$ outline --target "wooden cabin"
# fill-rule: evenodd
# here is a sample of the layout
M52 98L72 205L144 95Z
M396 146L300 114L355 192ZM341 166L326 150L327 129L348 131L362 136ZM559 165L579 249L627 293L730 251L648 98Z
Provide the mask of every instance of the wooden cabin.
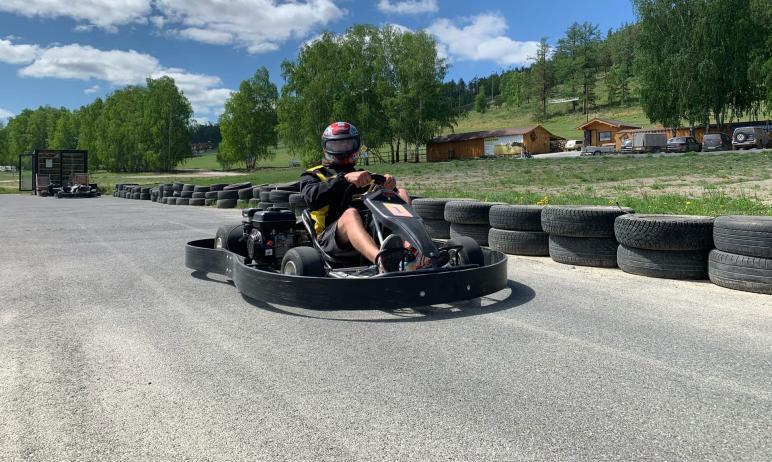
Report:
M427 162L436 162L460 159L473 159L485 157L512 156L519 156L524 149L531 154L539 154L551 152L550 145L565 140L565 139L551 133L539 124L530 127L452 134L435 138L427 143Z
M616 120L595 118L576 128L584 132L584 146L610 146L616 144L619 132L623 130L633 130L640 129L640 126ZM621 145L617 144L617 150Z

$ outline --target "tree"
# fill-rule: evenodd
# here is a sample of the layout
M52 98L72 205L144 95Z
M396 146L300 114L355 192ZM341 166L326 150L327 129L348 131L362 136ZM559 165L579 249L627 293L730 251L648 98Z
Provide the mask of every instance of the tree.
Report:
M68 111L64 111L59 117L56 123L49 145L50 148L57 149L74 149L77 147L78 131L78 124L77 115Z
M478 93L475 99L475 111L479 113L485 113L487 110L487 100L484 87L482 87Z
M521 107L528 103L529 97L528 86L529 84L528 79L529 73L526 71L519 70L517 71L509 71L502 76L501 91L505 106L511 110Z
M550 52L550 48L546 38L542 38L540 42L534 62L531 68L531 79L532 93L538 96L537 98L533 116L536 121L543 122L548 117L547 106L547 102L551 95L554 85L555 77L553 64L549 58Z
M165 76L156 79L147 78L146 83L146 89L142 111L142 128L147 137L144 154L144 163L146 167L155 170L168 171L173 169L179 162L191 156L190 135L189 126L191 117L193 113L190 103L178 88L171 77Z
M218 154L218 160L228 164L244 162L246 169L254 169L257 161L274 157L276 153L269 148L277 146L277 116L276 109L278 97L278 92L276 86L270 82L268 71L264 66L257 70L252 78L241 82L239 90L232 94L225 104L224 112L220 117L219 122L222 138Z

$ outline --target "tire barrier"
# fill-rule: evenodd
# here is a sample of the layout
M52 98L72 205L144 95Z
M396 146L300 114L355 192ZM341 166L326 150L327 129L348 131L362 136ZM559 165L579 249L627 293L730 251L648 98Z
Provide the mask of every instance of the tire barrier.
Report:
M484 246L488 246L488 236L490 228L489 219L490 208L499 204L473 201L457 201L453 200L446 203L444 209L444 220L450 223L449 230L449 235L451 239L462 236L467 236L473 239L479 244Z
M492 249L501 251L507 254L530 256L549 256L549 235L542 230L541 217L544 206L512 205L494 205L489 211L489 223L491 227L488 238L489 245Z
M708 273L710 281L717 285L730 289L767 294L772 294L772 217L730 216L716 218L714 225L713 236L716 249L710 252L708 263Z

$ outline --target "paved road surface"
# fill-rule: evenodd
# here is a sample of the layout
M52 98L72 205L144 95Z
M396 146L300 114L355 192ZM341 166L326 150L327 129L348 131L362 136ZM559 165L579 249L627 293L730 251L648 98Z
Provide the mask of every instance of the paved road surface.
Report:
M541 258L513 258L510 263L511 288L486 299L446 308L399 312L353 311L318 312L246 301L224 279L200 280L182 265L185 240L211 236L219 223L239 216L236 212L107 198L71 201L23 196L0 196L0 460L545 460L651 459L656 460L772 460L772 297L731 291L703 283L645 279L616 271L566 267Z

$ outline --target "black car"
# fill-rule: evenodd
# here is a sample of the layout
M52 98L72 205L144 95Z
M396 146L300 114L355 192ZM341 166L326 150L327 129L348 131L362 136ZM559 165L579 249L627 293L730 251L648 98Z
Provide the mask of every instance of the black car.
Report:
M667 140L667 152L690 152L695 151L697 152L701 150L701 145L697 142L695 138L691 137L675 137Z
M713 134L706 134L703 138L702 149L704 152L721 151L730 151L733 149L732 145L732 141L730 137L723 133L717 133Z
M629 138L623 141L621 146L620 153L623 154L632 154L633 152L633 139Z

